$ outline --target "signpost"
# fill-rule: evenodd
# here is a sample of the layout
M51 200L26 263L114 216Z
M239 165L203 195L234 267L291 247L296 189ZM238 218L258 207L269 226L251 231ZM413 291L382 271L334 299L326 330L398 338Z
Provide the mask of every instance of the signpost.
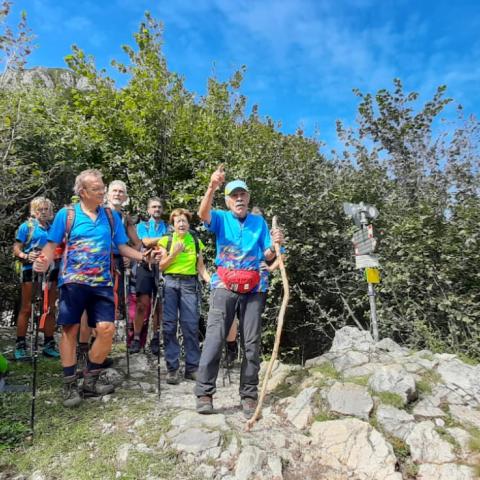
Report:
M373 225L369 223L369 218L373 220L378 216L378 210L373 206L362 203L357 204L345 203L343 205L345 213L351 217L359 228L354 234L352 238L352 242L354 247L355 261L356 269L365 269L365 275L368 285L368 292L371 315L371 327L373 336L375 341L379 340L376 309L374 284L379 283L380 279L379 266L379 261L377 256L373 254L377 246L378 241L374 236Z

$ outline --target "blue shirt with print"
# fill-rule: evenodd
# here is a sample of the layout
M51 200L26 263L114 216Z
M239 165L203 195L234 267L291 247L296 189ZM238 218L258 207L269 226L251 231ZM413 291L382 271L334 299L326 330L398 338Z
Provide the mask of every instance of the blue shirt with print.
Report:
M242 221L235 216L231 211L211 210L211 222L205 225L207 229L216 235L216 253L215 264L229 269L260 270L260 263L264 258L264 250L272 245L269 229L263 217L259 215L248 214L246 218ZM211 289L224 286L216 272L211 277ZM268 286L264 282L260 282L251 292L264 292Z
M66 266L63 259L60 267L59 286L69 283L74 283L98 287L113 286L110 269L111 263L112 241L117 245L126 244L128 240L119 213L112 211L114 226L113 237L109 220L104 208L100 206L96 220L92 220L82 209L80 204L74 204L75 216L68 240ZM57 214L48 235L48 241L59 243L63 241L65 234L68 208L62 208Z
M151 218L146 222L142 222L138 223L136 227L138 236L141 241L145 238L152 238L161 237L168 233L169 230L167 224L162 220L156 224L155 219Z
M41 249L47 242L47 237L50 225L45 226L45 227L40 224L37 219L32 218L21 224L17 231L15 240L23 244L22 251L27 254L36 248ZM21 265L23 271L32 269L32 263L25 263Z

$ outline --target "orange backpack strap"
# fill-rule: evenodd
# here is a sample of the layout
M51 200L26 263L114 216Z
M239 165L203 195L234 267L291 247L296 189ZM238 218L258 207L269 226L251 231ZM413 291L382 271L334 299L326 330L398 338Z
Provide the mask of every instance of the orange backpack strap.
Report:
M43 310L42 314L40 318L39 327L40 330L43 330L45 326L46 319L49 313L50 308L49 307L49 285L47 280L45 279L43 283ZM44 274L47 275L47 273Z

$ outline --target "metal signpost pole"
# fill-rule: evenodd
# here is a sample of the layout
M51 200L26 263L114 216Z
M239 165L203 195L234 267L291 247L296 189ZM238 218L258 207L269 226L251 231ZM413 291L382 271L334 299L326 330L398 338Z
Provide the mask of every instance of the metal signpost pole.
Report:
M352 217L359 230L354 233L352 240L354 245L356 268L364 269L368 287L367 293L369 298L371 318L371 328L373 337L376 342L379 340L378 327L376 308L374 283L379 283L379 271L375 268L379 266L377 255L373 255L377 244L377 240L373 235L373 226L369 224L369 218L373 219L378 216L378 211L375 207L362 203L356 204L344 203L344 210L346 214Z

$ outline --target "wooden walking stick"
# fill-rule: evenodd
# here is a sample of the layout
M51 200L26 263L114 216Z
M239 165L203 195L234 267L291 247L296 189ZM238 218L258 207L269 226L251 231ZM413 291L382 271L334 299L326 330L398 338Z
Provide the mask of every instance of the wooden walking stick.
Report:
M283 298L277 321L277 327L272 355L266 370L258 403L254 415L246 422L245 430L249 431L258 419L260 416L264 399L266 393L268 382L270 378L274 363L278 355L279 348L283 326L284 318L289 299L289 284L279 244L275 242L274 246L277 257L279 261L279 266L281 274L283 287ZM272 225L274 229L278 228L276 216L273 216Z

